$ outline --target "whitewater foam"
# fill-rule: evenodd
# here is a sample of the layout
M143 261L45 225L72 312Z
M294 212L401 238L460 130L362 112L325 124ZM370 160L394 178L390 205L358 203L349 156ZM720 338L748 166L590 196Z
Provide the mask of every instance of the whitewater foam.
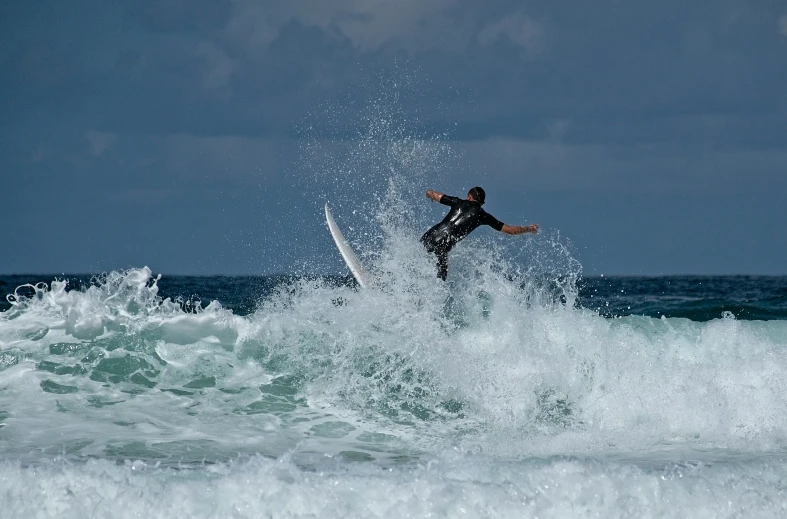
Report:
M538 288L509 279L490 263L474 262L474 281L434 287L430 262L414 250L404 276L386 273L380 290L360 291L319 280L297 280L268 295L254 314L240 318L216 303L188 312L175 302L156 297L156 281L147 268L117 274L83 291L68 291L60 280L47 289L39 285L29 299L19 295L0 323L4 361L0 401L11 411L5 433L31 449L39 440L23 431L49 429L24 408L63 410L63 440L79 441L78 429L96 427L88 436L100 449L104 438L131 438L141 429L157 431L158 438L190 439L194 430L213 443L228 443L227 436L205 427L229 416L274 416L285 447L313 438L313 430L297 424L317 420L338 422L340 430L391 433L415 451L428 452L456 445L478 445L503 457L648 449L677 443L701 448L778 449L785 445L784 350L787 328L784 322L737 321L730 316L706 323L637 317L607 319L565 303L565 295L532 294ZM132 425L117 426L106 415L110 407ZM394 259L382 258L378 272ZM258 418L248 420L247 427L256 428Z
M629 464L601 463L591 460L553 459L511 463L448 452L419 467L381 469L358 463L339 468L304 471L285 458L276 461L259 458L245 462L215 465L196 470L164 469L138 462L119 466L99 459L77 466L59 462L33 468L6 463L0 465L0 494L6 497L1 508L12 517L49 516L66 517L307 517L551 517L776 517L784 514L787 502L781 482L786 476L783 463L776 460L707 464L702 462L674 464L655 470Z
M18 290L11 309L0 314L0 483L4 516L95 516L397 516L416 515L486 517L517 514L543 517L610 516L774 516L784 509L785 400L787 322L738 321L731 314L709 322L633 316L610 319L578 307L571 275L551 276L508 268L479 241L469 242L454 259L454 281L436 285L431 259L402 232L387 235L390 244L372 266L381 281L376 290L362 290L327 279L289 279L261 297L256 311L240 317L216 302L203 306L159 297L156 277L146 268L108 274L82 290L70 290L64 280Z

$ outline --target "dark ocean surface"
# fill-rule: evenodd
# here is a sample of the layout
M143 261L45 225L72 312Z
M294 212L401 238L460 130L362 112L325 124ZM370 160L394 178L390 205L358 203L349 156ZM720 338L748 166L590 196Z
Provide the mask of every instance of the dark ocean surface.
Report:
M666 276L656 277L608 276L581 278L578 283L578 306L594 310L604 317L617 317L631 315L654 317L678 317L701 322L719 318L725 311L742 320L787 320L787 277L769 276ZM158 283L160 296L205 304L215 299L238 315L248 315L275 287L294 281L294 276L165 276ZM79 290L99 279L101 275L0 275L0 312L11 307L5 296L13 293L16 288L24 284L49 283L55 279L68 280L70 288ZM333 276L324 278L338 285L355 286L351 277Z

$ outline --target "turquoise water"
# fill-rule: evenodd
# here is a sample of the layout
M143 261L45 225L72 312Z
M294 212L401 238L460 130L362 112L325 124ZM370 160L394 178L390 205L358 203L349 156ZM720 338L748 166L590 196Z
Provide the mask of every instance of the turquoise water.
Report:
M779 516L787 505L787 402L785 395L787 324L783 316L784 278L589 279L535 275L530 270L514 276L483 256L485 248L471 244L456 256L451 283L435 283L430 261L415 245L375 264L379 287L360 291L347 278L159 278L146 268L114 272L91 280L78 277L20 288L0 316L0 489L2 516L115 517L137 516L258 517L540 516ZM778 319L759 320L736 316L734 308L766 309ZM671 316L680 312L698 312L694 318ZM664 315L652 316L661 299Z

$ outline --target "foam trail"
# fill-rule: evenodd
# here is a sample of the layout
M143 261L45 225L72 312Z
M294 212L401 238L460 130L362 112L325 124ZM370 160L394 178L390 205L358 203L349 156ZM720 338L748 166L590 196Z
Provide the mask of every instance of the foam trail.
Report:
M500 517L529 516L563 518L583 516L716 517L780 517L787 503L780 481L787 477L783 464L768 462L717 464L678 464L657 471L625 464L606 464L576 460L532 461L522 464L491 462L482 458L450 455L415 468L383 470L357 464L345 470L303 471L286 460L256 459L246 463L211 466L197 472L159 469L138 462L120 466L100 460L77 466L56 463L36 469L1 463L0 493L7 497L3 506L9 517L156 517L392 517Z

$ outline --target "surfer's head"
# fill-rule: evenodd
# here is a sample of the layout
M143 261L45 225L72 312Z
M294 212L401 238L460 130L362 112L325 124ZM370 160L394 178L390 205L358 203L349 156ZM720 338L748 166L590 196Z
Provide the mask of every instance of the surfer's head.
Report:
M473 187L468 193L468 199L473 200L477 202L482 205L484 204L485 200L485 191L480 187Z

